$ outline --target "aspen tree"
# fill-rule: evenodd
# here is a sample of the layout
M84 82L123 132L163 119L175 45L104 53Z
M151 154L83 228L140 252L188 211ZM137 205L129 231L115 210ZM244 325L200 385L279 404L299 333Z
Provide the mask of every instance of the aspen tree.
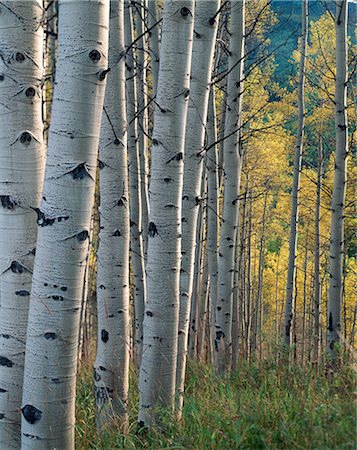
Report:
M347 177L348 133L347 104L347 80L348 76L347 63L347 34L348 0L337 0L336 5L335 27L336 33L336 68L335 91L335 117L336 139L335 162L334 182L331 206L332 213L331 226L330 257L329 271L330 275L328 295L327 344L333 363L337 363L338 347L340 342L341 322L341 309L343 285L342 280L342 265L345 246L344 239L344 212Z
M123 0L110 0L109 65L111 70L108 76L106 94L104 104L99 152L100 208L99 206L100 221L99 244L97 256L98 263L97 278L98 332L97 354L94 369L94 382L97 410L97 423L99 432L106 425L110 424L116 416L119 416L120 424L125 431L127 419L128 378L129 372L129 261L130 224L128 183L127 134L125 92L124 4Z
M231 0L231 20L228 64L227 89L223 149L224 171L223 175L224 181L224 197L219 250L218 273L218 295L216 309L216 320L215 353L216 367L220 372L229 371L231 364L232 342L233 282L235 267L235 246L238 224L238 201L240 188L241 166L241 150L239 129L242 123L243 77L245 35L245 0L235 1Z
M108 41L109 2L61 0L59 4L59 29L56 83L53 101L43 197L40 207L36 210L38 218L38 236L31 294L26 349L24 382L22 406L22 449L57 448L69 450L74 448L75 403L78 338L82 288L88 245L89 230L94 194L99 136L105 89L105 80L108 69L107 59Z
M143 257L145 261L147 253L147 236L149 212L148 208L149 202L148 192L149 174L148 151L148 95L147 72L148 67L147 44L147 37L145 33L146 13L146 1L140 0L136 8L136 26L138 37L136 56L137 84L138 106L138 139L140 166L140 179L142 214L141 213L142 225Z
M206 153L207 187L207 260L210 284L209 295L209 304L212 317L212 323L214 323L214 317L216 309L217 295L218 258L218 220L219 216L218 193L219 186L218 171L218 149L216 144L217 138L217 131L215 103L214 88L212 87L210 91L210 96L207 121L207 146L208 150Z
M198 210L202 202L201 193L201 186L203 162L204 155L203 151L205 136L205 128L207 117L211 75L213 65L215 41L218 22L217 13L220 4L219 0L196 1L194 32L192 55L193 62L190 80L190 98L188 107L185 143L185 156L184 177L182 201L182 259L180 279L180 308L177 369L178 417L182 408L188 339L188 334L193 284Z
M20 448L21 402L24 358L28 313L37 233L36 214L35 209L39 206L44 172L45 156L43 141L42 102L41 86L43 74L43 52L42 1L5 1L0 3L0 188L0 387L0 447L4 449Z
M150 221L148 231L148 257L146 266L147 280L147 300L144 319L144 341L139 380L140 401L139 406L139 424L150 427L155 419L155 409L158 405L174 408L178 332L180 259L181 247L181 217L184 146L191 60L194 5L193 0L166 0L163 15L162 41L160 53L160 68L154 122L150 190Z
M302 0L302 26L300 40L300 58L299 69L298 92L298 124L295 148L293 175L293 182L291 198L290 234L289 239L289 254L286 293L285 313L283 335L284 344L288 347L291 345L292 333L293 314L295 302L295 284L296 262L298 235L299 207L299 195L303 145L305 122L305 79L306 53L308 34L308 0Z
M142 348L143 332L143 318L146 293L145 272L143 242L142 217L141 176L141 164L139 152L137 106L138 97L136 80L137 72L137 68L135 64L133 48L133 25L132 8L129 1L125 1L125 46L127 50L126 61L126 86L128 133L128 164L129 180L130 202L130 249L132 268L134 281L133 286L134 294L134 316L135 348L138 364L140 364Z

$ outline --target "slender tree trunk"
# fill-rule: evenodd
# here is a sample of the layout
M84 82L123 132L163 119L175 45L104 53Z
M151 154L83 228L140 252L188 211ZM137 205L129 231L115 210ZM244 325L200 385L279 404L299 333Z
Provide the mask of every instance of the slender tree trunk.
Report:
M125 45L127 50L126 65L126 85L127 107L128 133L129 184L130 196L130 250L134 283L134 295L135 337L135 351L137 358L138 365L140 365L142 351L143 333L143 321L146 293L145 270L143 244L142 215L141 182L141 170L138 138L137 101L138 97L137 92L136 78L137 74L132 45L133 40L132 17L132 7L129 3L129 1L125 1Z
M20 447L21 402L25 346L28 314L36 241L37 230L35 209L39 206L43 179L45 156L43 141L42 105L41 83L42 79L43 53L42 5L41 1L5 1L0 3L0 199L0 385L0 447L7 450Z
M215 321L215 315L217 299L218 256L218 223L219 215L218 192L219 187L218 170L218 152L217 145L213 143L217 142L217 131L214 88L211 86L207 122L207 147L214 145L206 153L207 187L207 246L208 268L210 283L209 300L211 315L211 324L213 325Z
M243 66L245 23L245 0L235 1L231 0L231 23L228 68L225 128L225 139L223 144L224 162L224 199L219 251L218 280L218 298L216 314L216 336L215 340L216 358L216 366L220 372L229 371L231 364L232 342L232 292L235 263L234 257L235 253L235 244L238 225L239 197L241 169L241 149L239 128L242 122L241 118L243 93Z
M111 69L108 78L103 112L99 156L100 205L99 209L100 219L99 246L97 256L98 263L97 280L98 333L96 361L94 367L94 386L97 409L97 425L100 432L105 425L110 425L115 417L119 416L120 424L125 431L127 419L127 405L129 374L129 253L130 231L127 148L127 134L125 92L124 5L123 0L110 0L110 11L109 64Z
M57 74L52 111L44 191L38 215L38 237L31 295L26 349L22 415L22 449L33 449L44 448L74 449L75 401L78 339L82 286L87 253L90 222L93 205L101 115L103 105L107 67L109 4L101 1L78 1L62 0L59 6L59 30Z
M194 266L194 276L192 293L190 309L190 314L189 321L190 321L188 341L188 349L190 358L193 359L195 355L195 348L197 328L197 321L198 293L199 289L200 279L201 259L203 238L202 235L203 225L202 227L203 215L203 211L201 207L198 214L198 223L196 233L195 263Z
M182 196L184 144L189 87L189 80L191 61L194 4L192 0L166 0L164 8L161 54L161 69L159 74L157 99L155 111L152 154L150 192L150 221L148 231L148 258L146 267L147 277L147 301L145 309L143 354L139 380L140 401L139 406L139 423L144 426L150 426L155 420L155 409L158 405L170 408L174 407L177 354L179 307L179 290L181 239Z
M333 363L337 363L338 351L338 347L340 342L341 322L342 278L342 265L344 249L344 212L347 175L348 137L347 104L347 79L348 75L347 66L347 30L348 0L336 0L336 16L335 20L336 38L336 74L335 97L336 141L335 162L334 183L331 206L332 211L330 253L330 281L328 295L328 301L327 344Z
M146 11L145 0L140 0L136 8L137 12L136 17L136 27L138 36L141 36L137 44L137 53L136 57L138 96L138 139L140 166L140 180L142 212L142 235L144 262L147 255L147 236L149 212L148 208L149 204L148 188L149 178L148 147L148 97L147 74L148 63L147 48L147 38L145 35Z
M247 359L249 362L251 350L251 345L252 304L252 243L252 219L253 197L253 185L249 192L248 196L249 202L248 224L247 231L247 244L246 248L247 254L246 261L247 259L247 270L246 293L245 297L246 307L246 324L245 335L247 351Z
M194 37L193 41L192 58L193 63L190 78L190 99L188 107L185 141L185 159L182 204L182 258L180 280L180 307L176 387L178 396L177 405L177 416L180 417L183 401L184 386L190 312L190 307L192 296L195 255L197 222L198 212L202 202L201 193L201 186L205 138L205 129L207 117L211 75L214 57L214 47L217 29L218 19L216 15L220 2L219 0L198 1L195 12Z
M258 278L258 282L256 302L255 325L255 335L254 339L255 345L254 350L256 350L259 341L259 352L261 352L261 343L263 307L263 280L265 248L265 243L266 235L265 237L266 219L267 206L268 194L268 190L267 188L264 198L264 202L262 220L260 241L259 248L259 255Z
M279 315L279 272L280 254L280 250L278 251L276 268L275 287L275 323L276 331L275 329L276 335L275 344L278 345L280 332L279 333L280 328Z
M302 334L301 357L301 362L303 366L305 362L305 351L306 345L305 341L306 337L306 325L307 303L307 292L308 258L308 254L309 246L308 248L309 240L309 230L310 220L308 218L305 246L304 267L304 271L303 294L303 305L302 328Z
M283 337L283 341L288 348L291 344L294 304L296 262L298 235L299 205L298 197L299 195L303 146L305 119L305 79L306 53L308 34L308 0L302 0L302 26L300 40L300 59L298 89L298 124L295 148L294 168L293 177L291 213L290 226L289 249L288 269L286 289L286 298Z
M317 183L316 186L316 198L315 221L315 238L314 261L314 282L315 286L314 299L315 297L314 306L314 328L313 351L313 360L318 363L321 355L321 344L320 340L321 328L321 290L320 267L320 254L321 250L320 245L320 230L321 212L320 214L321 196L322 170L323 157L322 150L322 139L320 135L319 139L318 154Z

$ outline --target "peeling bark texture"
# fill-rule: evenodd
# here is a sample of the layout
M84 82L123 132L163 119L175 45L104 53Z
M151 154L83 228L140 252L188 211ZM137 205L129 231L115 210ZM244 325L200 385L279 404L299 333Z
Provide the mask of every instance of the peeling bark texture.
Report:
M38 213L38 236L31 294L26 350L22 416L22 449L56 448L65 449L74 449L74 424L78 337L82 288L87 254L90 223L94 194L98 144L105 87L105 74L107 69L109 3L101 1L80 1L62 0L59 4L59 33L56 84L53 101L43 198ZM26 413L28 406L42 412L33 420Z
M28 313L37 230L35 209L39 206L44 172L45 156L43 141L42 102L41 86L43 71L43 46L42 1L5 1L0 3L0 163L0 353L0 447L6 449L20 448L21 435L21 404L24 358Z
M105 426L112 424L115 417L119 419L121 427L125 430L127 425L127 406L129 377L129 348L130 344L129 323L129 252L130 232L127 147L127 134L125 95L125 60L124 37L124 0L110 0L109 66L112 70L108 75L99 150L99 160L103 163L99 173L100 193L100 222L97 281L98 332L97 353L94 369L94 385L97 410L97 425L99 433ZM118 196L123 201L118 203Z
M235 1L231 0L231 20L227 86L225 123L223 148L224 172L224 197L219 251L218 272L218 295L216 309L216 319L215 326L216 330L215 343L215 364L219 372L228 372L231 366L232 340L233 287L235 264L235 247L238 225L238 201L240 188L241 168L242 159L239 128L242 122L243 83L245 16L245 0Z
M344 212L347 175L348 137L347 102L347 80L348 76L347 63L347 30L348 0L336 1L336 15L335 19L336 39L336 64L335 99L335 116L336 140L334 183L331 206L332 213L331 226L330 259L330 279L328 295L327 344L333 363L337 363L338 351L337 347L340 341L342 292L343 290L342 273L344 246Z
M300 38L300 58L299 69L298 92L298 123L295 150L293 180L291 203L290 234L289 241L289 250L288 267L286 289L286 297L284 326L282 334L283 336L283 342L288 349L291 345L292 333L293 315L295 299L295 284L296 262L298 236L299 206L298 197L299 193L303 146L305 119L305 79L306 53L308 34L308 0L302 0L302 26Z
M150 220L148 234L148 258L146 267L147 279L147 301L145 309L143 354L139 380L140 399L139 404L139 423L149 427L155 420L155 406L174 407L179 308L179 288L181 241L181 218L184 144L188 99L192 44L194 4L193 0L166 0L164 10L160 69L154 123L150 191Z
M135 78L137 74L132 46L131 45L133 41L132 12L130 4L126 0L125 5L125 46L127 50L126 61L126 88L128 131L128 161L130 200L130 250L134 282L133 284L134 294L134 302L135 352L137 357L138 365L140 365L142 349L143 335L143 321L146 293L145 270L143 246L142 213L141 182L141 174L138 135L138 124L137 115L138 111L137 102L138 96Z
M203 153L211 77L214 55L214 47L217 31L218 19L216 15L220 4L219 0L196 1L192 59L193 63L190 80L190 97L188 106L185 142L185 155L184 180L182 198L182 260L180 280L180 304L177 369L176 383L178 396L177 409L178 417L182 408L188 340L188 335L193 284L195 255L197 222L198 212L202 202L201 193L201 185L204 153Z

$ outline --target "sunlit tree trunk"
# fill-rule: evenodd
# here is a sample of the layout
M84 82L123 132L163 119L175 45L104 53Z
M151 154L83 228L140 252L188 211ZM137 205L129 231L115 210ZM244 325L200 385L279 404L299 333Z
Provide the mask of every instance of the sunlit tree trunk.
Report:
M211 332L211 341L214 333L212 333L215 316L217 297L218 258L218 221L219 215L218 192L219 187L218 170L218 151L216 143L217 139L217 130L215 102L214 88L211 88L207 120L207 146L206 159L207 181L207 258L210 283L209 296L209 301Z
M342 280L342 265L344 249L344 212L347 175L348 137L347 104L347 79L348 75L347 66L347 30L348 0L338 0L336 3L336 16L335 20L336 38L336 70L335 103L336 141L335 162L334 183L331 206L332 213L331 230L330 255L330 281L328 295L328 302L327 343L330 354L334 362L337 362L338 346L340 342L341 322Z
M0 367L0 448L11 449L20 447L21 402L25 345L29 303L36 242L37 229L35 208L39 206L43 178L45 158L43 139L42 106L41 84L42 80L43 54L42 1L5 1L0 3L0 198Z
M305 246L304 259L304 264L303 271L304 275L303 288L303 304L302 327L302 333L301 356L301 363L304 364L305 362L306 338L306 327L307 319L306 321L307 309L307 297L308 293L307 288L308 266L309 234L309 229L310 221L308 218L307 226Z
M299 50L300 54L298 89L298 121L297 134L295 146L295 151L293 175L293 182L291 198L291 208L288 267L286 290L285 316L284 320L283 339L285 345L289 347L291 345L293 316L294 306L296 262L298 235L298 222L299 218L298 213L298 198L299 194L304 132L305 120L305 79L306 53L308 33L308 0L302 0L302 25Z
M238 203L241 171L240 136L239 128L242 122L241 118L243 91L243 67L245 20L245 0L235 1L231 0L231 16L230 39L228 65L226 110L223 148L224 160L224 198L219 250L218 273L218 296L216 310L216 334L215 338L216 366L220 372L229 371L231 364L232 342L232 293L235 264L235 246L238 223Z
M53 102L44 188L41 206L37 210L38 220L38 237L31 295L27 336L22 410L22 449L56 448L65 449L74 449L75 404L78 338L83 278L88 248L88 240L95 185L98 145L107 69L109 4L101 1L80 1L62 0L59 5L59 33L56 84Z
M127 106L128 136L128 162L130 201L130 249L133 277L133 286L135 326L135 350L138 364L140 364L143 338L143 320L146 292L143 241L142 218L141 177L141 171L138 134L138 107L137 103L138 99L136 79L137 73L132 45L133 40L132 17L131 6L127 0L125 3L125 46L127 50L126 61L126 84Z
M264 270L265 248L265 242L266 238L265 234L266 224L267 202L268 198L268 188L264 196L263 214L262 216L261 231L259 247L259 255L258 278L258 282L256 299L254 321L254 350L256 350L259 344L259 354L261 354L261 347L263 307L263 278Z
M140 180L142 212L142 231L143 251L144 259L147 254L147 237L149 210L148 209L149 201L148 192L149 184L148 141L148 81L147 77L148 61L148 55L147 40L145 24L146 22L146 0L140 0L140 2L136 7L136 27L138 37L141 36L137 43L136 61L137 75L136 79L138 88L137 90L138 96L138 140L140 164Z
M182 259L180 279L180 304L178 350L177 373L176 381L178 396L178 409L177 413L178 417L182 408L184 386L190 312L193 284L198 210L201 204L201 184L204 153L205 128L207 117L211 75L214 55L214 47L218 21L215 16L219 7L219 0L197 1L195 13L194 37L192 53L192 67L190 81L190 99L188 109L185 142L185 160L182 205Z
M320 340L321 328L321 289L320 266L320 254L321 250L320 245L320 231L321 211L320 213L321 205L321 194L322 172L323 157L322 150L322 139L320 135L319 139L318 154L317 183L316 186L316 199L315 222L315 237L314 260L314 281L315 285L314 300L314 328L313 351L313 361L319 362L321 351L321 344Z
M129 362L129 253L130 231L127 148L127 134L125 94L124 21L123 1L110 0L109 66L111 70L108 77L104 107L99 152L100 212L100 228L99 237L97 280L98 329L97 354L94 369L94 383L97 412L97 423L99 432L105 426L110 425L115 417L119 415L120 425L125 429L127 418L127 410Z
M139 404L139 423L144 426L150 426L156 418L155 409L158 405L174 408L177 353L179 308L179 287L180 265L183 168L184 144L189 88L189 80L191 61L194 5L193 0L166 0L164 8L160 68L154 122L150 190L150 221L148 229L148 257L146 266L147 280L147 302L145 307L143 352L139 380L140 399Z

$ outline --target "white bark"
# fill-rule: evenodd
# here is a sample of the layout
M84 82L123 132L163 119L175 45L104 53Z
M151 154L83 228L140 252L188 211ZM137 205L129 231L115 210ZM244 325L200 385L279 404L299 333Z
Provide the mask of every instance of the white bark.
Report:
M127 148L127 134L125 94L124 0L110 0L109 66L111 70L108 77L104 107L99 152L100 212L100 225L98 254L97 289L98 326L97 354L94 369L94 385L97 409L97 423L99 432L106 425L110 425L115 417L119 416L120 424L125 430L127 419L127 409L130 341L129 332L129 256L130 231Z
M43 46L42 1L5 1L0 3L0 198L0 392L0 447L4 449L20 448L21 401L25 345L28 314L37 231L35 208L39 207L44 170L45 157L43 141L42 102L41 84L43 73Z
M235 246L238 223L238 202L240 183L241 164L239 128L241 124L243 89L243 67L245 20L245 0L237 1L231 0L231 20L227 86L225 123L223 148L224 172L224 198L220 239L218 269L218 295L216 313L216 337L215 341L216 359L216 366L221 371L229 371L231 363L232 336L233 284L235 265Z
M305 91L305 79L306 51L308 35L308 0L302 0L302 27L300 39L300 59L299 70L298 93L298 122L294 162L293 182L291 198L292 203L291 208L289 247L288 273L287 274L285 314L283 334L283 339L286 346L291 346L292 332L293 314L295 302L295 285L296 263L298 236L299 205L298 200L300 185L304 131L305 119L305 103L304 99Z
M203 151L205 136L211 76L214 54L214 47L217 30L218 20L216 16L220 4L220 0L196 1L193 48L192 53L192 67L190 81L190 97L187 115L187 121L185 141L185 160L182 202L182 262L180 278L180 304L178 350L177 373L176 381L178 397L178 416L183 404L183 397L188 340L188 334L193 283L195 255L197 222L198 211L201 203L201 186L203 162Z
M149 212L149 198L148 193L149 183L148 144L148 97L147 74L148 63L147 48L147 38L145 34L146 12L145 0L141 0L136 7L137 12L136 17L136 27L138 36L141 36L137 43L136 60L137 77L136 77L138 89L138 139L140 166L140 180L142 212L141 216L142 222L142 231L143 251L144 261L147 254L147 236Z
M155 109L150 188L150 222L148 232L148 258L146 267L147 277L147 301L145 310L143 355L139 381L140 400L139 409L139 422L143 425L151 425L154 418L155 408L158 404L172 408L174 402L178 328L180 259L181 245L181 219L184 143L189 86L193 27L193 15L194 7L193 0L166 0L164 8L161 55L161 66L159 75L157 100Z
M348 75L347 64L347 32L348 0L336 1L336 16L335 20L336 38L336 62L335 107L336 143L335 162L334 183L331 206L332 213L331 230L330 255L330 281L328 293L328 306L327 343L330 354L335 360L338 352L336 348L340 341L341 321L341 309L343 285L342 278L342 268L344 248L344 212L347 175L348 137L347 102L347 79Z
M57 71L52 113L43 197L38 214L38 235L28 324L22 409L22 449L57 448L74 449L74 414L76 383L77 353L82 286L87 253L90 221L93 204L99 135L104 96L107 65L109 3L101 1L84 1L62 0L59 5L59 31Z
M322 151L322 136L319 137L318 156L317 181L316 186L316 199L315 222L315 238L314 261L314 283L315 287L314 298L314 328L313 351L313 361L318 363L321 355L321 343L320 339L321 327L321 297L322 299L321 290L320 263L320 254L321 250L320 239L321 204L321 195L322 173L323 156Z
M218 168L218 149L216 144L214 144L217 140L217 132L215 104L214 88L211 87L207 121L207 147L209 149L206 153L207 187L207 254L209 278L210 282L209 297L210 308L212 316L212 323L215 323L215 316L217 297L218 259L218 221L219 215L218 192L219 187Z
M139 147L138 143L137 96L137 88L135 78L137 75L133 52L131 45L133 41L132 20L132 13L130 3L125 1L125 46L127 50L126 65L126 83L127 105L128 135L129 180L130 200L130 249L132 266L134 281L134 287L135 341L135 349L139 366L141 358L143 334L143 319L146 291L144 258L142 234L142 213L141 190L141 177Z

